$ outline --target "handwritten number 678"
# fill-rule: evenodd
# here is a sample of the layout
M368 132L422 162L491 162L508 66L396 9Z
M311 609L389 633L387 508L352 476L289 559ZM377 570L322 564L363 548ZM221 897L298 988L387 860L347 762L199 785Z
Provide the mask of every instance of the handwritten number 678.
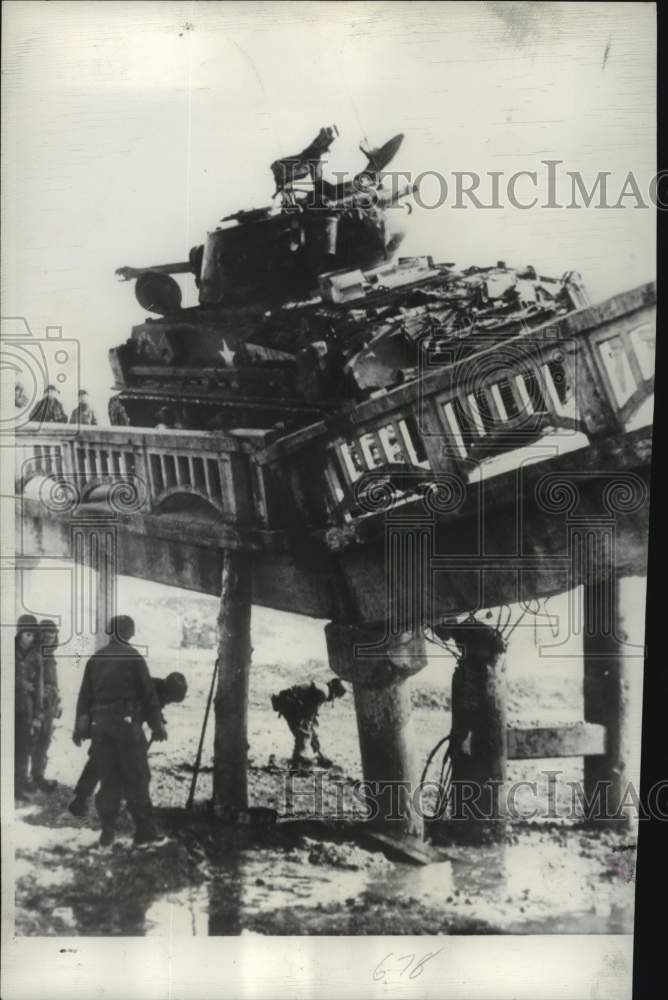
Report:
M430 952L418 959L414 953L393 957L394 953L390 952L378 963L373 972L373 981L387 982L387 974L398 969L399 977L407 976L408 979L415 979L421 975L427 962L441 953L442 948L435 952ZM391 967L387 967L386 963L390 963Z

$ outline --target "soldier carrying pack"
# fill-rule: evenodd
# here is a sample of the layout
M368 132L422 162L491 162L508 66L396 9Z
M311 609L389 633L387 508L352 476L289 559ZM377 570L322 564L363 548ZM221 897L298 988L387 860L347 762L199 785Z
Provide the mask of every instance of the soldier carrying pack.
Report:
M331 702L345 694L346 690L343 684L337 677L327 682L327 687L313 683L292 686L271 697L272 706L277 713L285 719L294 738L294 747L290 765L294 768L311 767L314 762L323 767L332 767L332 761L322 754L317 730L319 709L326 702ZM309 744L314 754L314 758L308 755Z

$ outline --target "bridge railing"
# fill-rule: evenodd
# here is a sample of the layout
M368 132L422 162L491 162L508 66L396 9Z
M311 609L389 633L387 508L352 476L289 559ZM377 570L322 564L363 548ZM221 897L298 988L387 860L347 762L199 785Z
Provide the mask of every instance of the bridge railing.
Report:
M620 435L654 389L655 289L651 283L569 315L556 322L493 345L484 334L477 334L436 357L429 349L421 351L420 378L361 403L342 416L322 421L279 440L261 458L270 475L291 498L296 520L316 525L353 520L373 510L373 504L364 502L375 482L389 483L398 502L416 490L419 481L435 473L456 475L466 483L479 476L482 465L526 446L555 431L566 446L579 435L582 446L596 438Z
M17 487L21 493L28 482L38 475L67 481L74 486L83 502L93 500L110 484L127 482L137 493L136 509L145 513L178 510L184 499L195 497L230 522L246 523L263 518L263 500L257 478L251 477L249 457L257 447L257 435L205 433L177 430L146 430L141 428L81 427L66 425L34 423L22 427L16 435Z
M266 431L196 432L181 430L30 424L16 432L19 488L35 475L74 479L83 500L92 499L97 488L118 480L132 480L143 491L139 510L162 513L183 509L184 496L195 497L229 522L275 529L319 528L350 522L374 511L373 486L381 481L399 503L417 493L423 480L452 474L465 483L478 479L494 460L540 440L549 432L558 432L559 448L622 434L652 396L654 383L655 289L651 283L564 317L559 322L535 329L500 343L478 333L437 354L430 348L421 349L419 379L380 393L342 413L265 445Z

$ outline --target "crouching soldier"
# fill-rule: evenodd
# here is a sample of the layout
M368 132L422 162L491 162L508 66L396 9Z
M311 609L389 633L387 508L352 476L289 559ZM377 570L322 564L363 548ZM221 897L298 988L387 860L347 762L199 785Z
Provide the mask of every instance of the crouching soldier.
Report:
M56 658L54 654L58 644L58 629L51 619L44 619L39 623L38 638L38 645L42 663L42 699L39 726L36 731L31 758L31 774L34 786L44 791L52 791L56 785L55 781L46 779L45 775L49 748L52 740L55 720L63 716L59 693Z
M309 744L315 756L315 762L322 767L331 767L333 762L322 754L317 732L319 711L324 702L331 702L345 694L346 690L339 678L328 681L326 687L314 683L292 686L271 697L272 706L277 713L285 719L294 738L294 745L291 766L295 768L312 766L314 759L308 753Z
M38 623L34 616L27 614L19 616L15 640L15 797L20 801L26 801L33 790L29 780L30 759L34 746L36 733L41 725L40 711L42 702L42 665L37 642Z
M83 817L86 813L89 802L100 780L92 754L89 752L89 758L83 770L75 787L74 796L68 807L69 811L77 817ZM187 681L183 674L176 672L170 674L165 678L151 678L161 711L168 704L179 703L183 701L187 692ZM166 724L165 716L161 714L162 722Z
M147 755L148 744L142 727L144 719L149 723L154 741L165 741L167 736L157 695L144 659L130 643L135 631L134 621L126 615L112 617L109 630L112 636L108 644L95 653L87 662L77 703L73 742L79 747L83 739L91 739L91 758L100 783L96 804L102 827L100 846L109 846L115 840L115 828L121 805L125 801L135 823L134 844L138 846L159 842L160 838L154 826L149 788L150 776Z

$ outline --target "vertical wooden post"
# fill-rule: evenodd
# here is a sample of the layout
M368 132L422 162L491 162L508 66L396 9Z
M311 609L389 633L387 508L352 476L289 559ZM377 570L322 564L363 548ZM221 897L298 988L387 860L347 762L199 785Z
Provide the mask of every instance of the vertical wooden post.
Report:
M246 552L226 550L223 555L220 606L217 620L219 669L217 690L214 703L215 719L213 787L213 806L215 815L223 819L233 819L239 811L248 808L247 765L247 725L249 678L251 654L250 630L252 586L251 557Z
M504 839L506 828L505 790L507 763L507 725L504 645L498 633L487 625L474 621L452 627L452 636L463 653L453 676L452 693L452 726L450 747L452 759L452 809L453 831L469 841Z
M593 821L634 829L638 817L633 805L633 791L639 795L642 707L644 626L646 582L645 577L625 577L616 579L612 577L584 585L584 622L583 643L584 665L584 721L605 725L606 729L606 749L603 755L585 757L584 767L584 791L587 803L594 804L591 815ZM597 795L602 795L600 811L596 801Z

